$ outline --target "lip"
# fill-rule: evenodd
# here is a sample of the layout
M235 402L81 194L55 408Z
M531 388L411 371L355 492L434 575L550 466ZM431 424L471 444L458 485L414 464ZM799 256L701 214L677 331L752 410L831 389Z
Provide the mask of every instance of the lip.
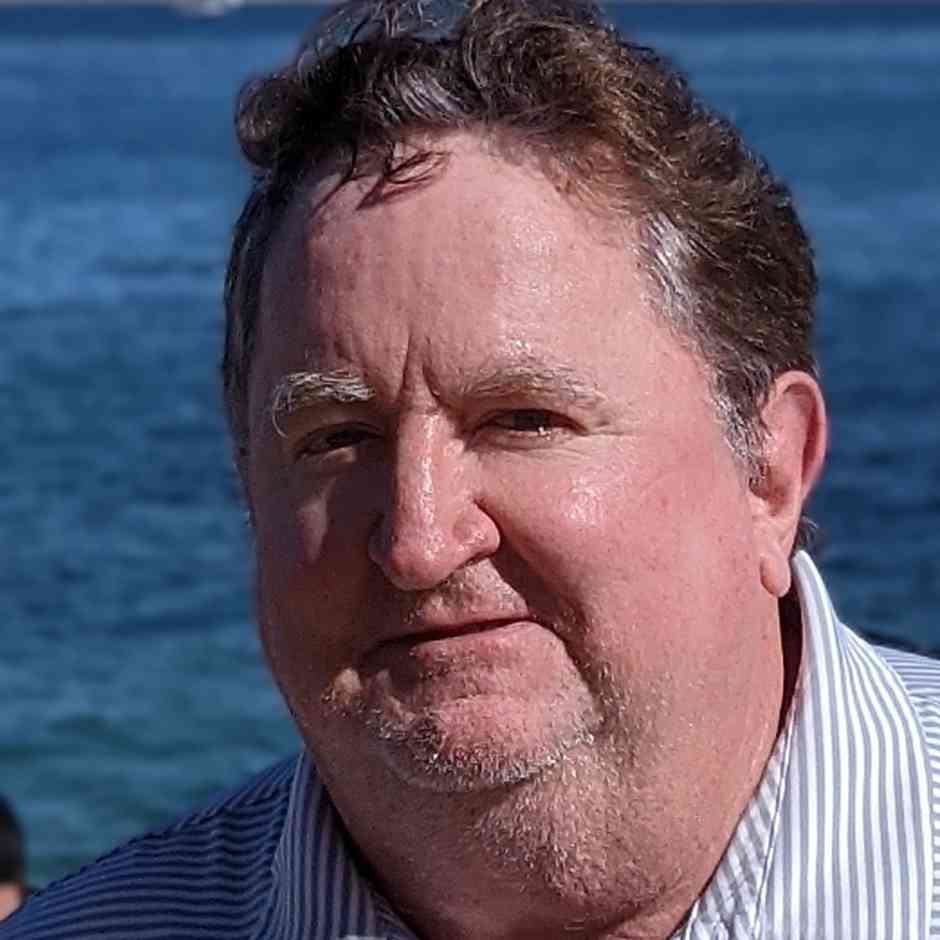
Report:
M414 646L418 644L451 640L488 633L526 623L531 623L530 619L525 617L511 616L444 624L428 624L386 641L383 645L402 646Z

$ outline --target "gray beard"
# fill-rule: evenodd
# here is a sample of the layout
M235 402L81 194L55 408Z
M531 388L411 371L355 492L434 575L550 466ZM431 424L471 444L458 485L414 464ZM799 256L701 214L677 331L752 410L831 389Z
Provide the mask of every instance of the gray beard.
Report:
M383 716L370 714L365 724L381 743L384 761L394 774L411 786L439 793L464 794L510 787L533 779L557 768L562 765L570 751L582 745L594 743L594 731L586 727L575 730L551 745L534 747L527 753L507 755L502 748L483 744L471 747L446 747L446 733L429 718L418 718L405 727Z

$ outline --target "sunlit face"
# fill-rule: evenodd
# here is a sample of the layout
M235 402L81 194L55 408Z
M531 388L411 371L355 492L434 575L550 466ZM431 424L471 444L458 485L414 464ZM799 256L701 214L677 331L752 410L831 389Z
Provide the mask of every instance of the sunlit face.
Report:
M272 248L263 284L261 325L251 381L251 453L246 482L256 528L260 624L272 670L327 780L385 779L440 792L480 790L552 773L573 760L593 760L645 784L696 767L716 775L752 671L756 642L771 601L759 582L755 531L746 484L722 436L700 364L655 318L629 228L602 221L569 202L530 166L506 162L468 138L454 137L450 162L432 181L365 207L361 197L372 181L347 185L325 200L331 181L321 181L297 198Z

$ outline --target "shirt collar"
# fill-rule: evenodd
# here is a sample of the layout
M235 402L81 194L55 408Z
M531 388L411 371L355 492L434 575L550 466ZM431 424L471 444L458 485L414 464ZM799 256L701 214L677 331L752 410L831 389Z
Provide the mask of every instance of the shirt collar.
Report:
M770 867L759 923L762 937L815 936L926 937L932 864L930 788L923 734L907 690L894 670L877 651L839 621L817 568L804 552L794 559L808 654L803 692L798 700L787 785L788 795L781 807L775 863Z
M798 936L786 922L780 897L790 884L793 867L806 867L811 852L833 850L825 843L831 828L838 823L840 847L849 842L861 856L884 860L884 840L891 842L891 858L903 859L911 876L910 924L926 922L927 912L917 897L928 877L929 803L926 768L919 776L916 722L897 679L870 648L839 623L817 569L806 553L798 552L792 562L801 607L803 638L801 667L789 713L760 782L712 878L676 937L682 940L717 940L724 937ZM357 869L342 824L308 754L298 758L286 821L273 864L274 888L268 916L259 936L276 940L415 940L382 898ZM883 715L873 713L870 695L862 695L857 685L860 669L866 685L879 684L888 700L898 734L872 735L868 745L882 768L914 767L896 793L899 809L886 824L890 831L871 826L861 814L838 813L837 801L863 783L864 765L845 760L846 715L855 715L866 721L885 721ZM849 904L859 887L844 877L835 887ZM801 838L809 805L819 829L811 839ZM832 898L803 898L800 903L832 904Z
M685 940L718 940L729 937L764 938L863 936L926 936L931 861L929 784L918 723L898 677L874 650L839 621L818 570L806 552L797 552L792 565L801 612L803 642L800 672L787 718L757 790L741 818L716 872L676 937ZM847 932L845 922L860 923L848 912L891 911L892 922ZM899 867L894 878L887 875L890 865Z

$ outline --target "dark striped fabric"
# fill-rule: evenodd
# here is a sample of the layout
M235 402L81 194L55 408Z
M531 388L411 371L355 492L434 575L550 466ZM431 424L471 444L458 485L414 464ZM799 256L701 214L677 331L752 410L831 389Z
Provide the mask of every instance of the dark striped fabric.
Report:
M709 886L694 907L675 940L926 940L940 937L940 664L920 656L872 647L839 623L810 557L802 553L793 560L804 621L803 663L791 712L759 785ZM164 830L141 837L33 897L22 910L0 925L0 940L92 940L97 937L154 940L416 940L356 869L337 816L310 760L304 755L278 764L236 792Z

